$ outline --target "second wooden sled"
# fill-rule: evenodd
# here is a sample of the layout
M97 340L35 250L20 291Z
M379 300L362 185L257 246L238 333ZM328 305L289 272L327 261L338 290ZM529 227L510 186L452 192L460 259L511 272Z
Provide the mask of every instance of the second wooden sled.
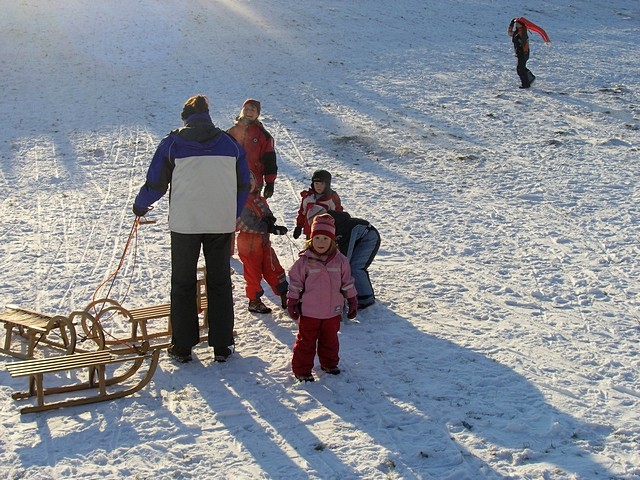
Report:
M87 338L94 338L96 334L93 330L95 324L101 326L104 335L102 339L105 347L113 349L127 349L127 345L148 342L151 348L155 349L168 347L171 342L171 333L170 304L162 304L131 309L127 309L114 300L107 298L92 301L83 311L72 313L70 317L73 322L79 315L81 329ZM206 282L206 272L204 268L199 268L197 272L196 285L197 290L196 301L196 309L199 316L199 338L201 342L208 339L208 304ZM77 351L81 351L83 347L77 347Z
M76 343L76 334L74 326L68 318L60 315L54 316L13 305L8 305L5 311L0 314L0 322L5 326L5 336L4 343L0 348L0 352L11 355L18 358L27 359L34 357L34 349L39 343L62 349L68 354L73 353ZM19 338L27 339L26 352L21 350L22 345L15 341Z
M72 406L82 405L122 398L141 390L152 378L157 366L160 350L154 350L136 355L117 355L107 350L88 352L17 362L8 365L7 369L12 377L29 376L29 386L27 391L14 393L11 397L17 400L36 397L35 405L24 407L20 410L21 414L38 412ZM88 381L60 386L45 387L44 375L86 368L88 372ZM124 385L125 381L133 377L145 362L149 362L149 368L140 380L130 385ZM116 371L111 377L107 372L107 365L130 363L124 372ZM48 401L54 395L67 395L71 393L79 393L79 395L70 398Z
M24 407L19 411L24 414L71 406L83 405L121 398L132 394L140 390L149 383L156 370L160 353L160 349L151 349L148 341L143 341L139 346L128 344L121 344L119 348L108 348L104 330L96 318L86 311L73 312L70 317L71 321L79 315L82 327L96 349L72 354L14 362L7 365L7 370L12 377L29 377L28 390L14 393L12 397L17 400L35 397L35 405ZM54 375L65 371L64 377L73 381L63 385L45 386L45 377L48 385ZM69 372L86 369L87 381L78 381L78 375ZM136 374L145 363L149 365L143 376L135 381ZM59 384L61 375L55 375Z

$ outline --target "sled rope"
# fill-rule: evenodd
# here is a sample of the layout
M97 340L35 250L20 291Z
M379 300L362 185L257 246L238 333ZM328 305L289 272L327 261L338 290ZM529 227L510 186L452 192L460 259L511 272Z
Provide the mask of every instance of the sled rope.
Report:
M98 293L109 281L111 282L104 298L109 298L114 285L119 273L123 266L129 250L133 242L133 261L130 279L122 299L121 304L127 296L135 270L137 257L138 233L138 228L140 224L153 223L142 219L142 217L136 216L130 231L126 242L117 268L101 282L94 292L91 300L96 301ZM136 346L119 339L102 328L105 335L110 337L115 341L128 347L138 350ZM98 318L104 306L104 302L99 310L94 305L94 310L96 317L96 321L102 327L101 323ZM82 341L89 339L88 335Z

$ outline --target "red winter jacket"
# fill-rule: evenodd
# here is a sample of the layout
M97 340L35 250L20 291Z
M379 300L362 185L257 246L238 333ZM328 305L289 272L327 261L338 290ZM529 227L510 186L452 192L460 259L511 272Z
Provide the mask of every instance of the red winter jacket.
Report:
M263 234L268 239L269 228L270 224L275 224L275 219L265 198L260 195L257 191L250 193L244 208L240 216L237 220L236 227L236 231L258 234Z
M306 237L309 238L311 231L311 227L309 219L310 212L315 206L322 207L326 211L332 210L337 211L343 211L343 209L339 195L333 189L320 195L316 194L312 187L308 190L300 192L302 198L296 221L296 226L301 226ZM312 213L318 213L316 210Z
M243 119L238 119L235 125L229 129L227 133L231 135L244 149L246 153L247 162L256 182L256 188L260 188L266 183L274 183L277 176L277 168L274 139L259 120L247 123Z

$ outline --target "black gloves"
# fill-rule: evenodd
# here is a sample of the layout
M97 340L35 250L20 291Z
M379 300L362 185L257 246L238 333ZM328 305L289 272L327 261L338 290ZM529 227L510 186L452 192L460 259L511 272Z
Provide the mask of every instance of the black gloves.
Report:
M298 299L294 299L288 298L287 301L287 310L289 315L292 319L296 321L298 320L300 316L300 312L299 303Z
M270 233L277 235L283 235L287 234L288 230L285 226L281 226L275 225L271 228Z
M264 220L267 224L267 232L277 235L285 235L288 231L287 227L275 225L276 221L275 217L271 216L264 216Z
M298 239L300 236L302 232L302 226L296 226L294 230L293 237L294 239Z
M273 196L274 190L274 184L272 183L267 183L264 188L263 195L264 198L267 199Z
M149 208L145 208L139 207L134 203L132 209L133 213L137 216L139 217L143 217L150 210Z

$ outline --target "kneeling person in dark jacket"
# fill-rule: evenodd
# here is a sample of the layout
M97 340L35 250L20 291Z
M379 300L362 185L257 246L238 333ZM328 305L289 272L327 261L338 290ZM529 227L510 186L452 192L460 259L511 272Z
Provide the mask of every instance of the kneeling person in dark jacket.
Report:
M341 253L346 256L349 260L357 292L358 309L363 309L375 303L375 297L369 274L367 270L377 253L381 242L380 235L376 228L367 221L363 219L352 217L346 211L327 211L335 219L336 243Z

